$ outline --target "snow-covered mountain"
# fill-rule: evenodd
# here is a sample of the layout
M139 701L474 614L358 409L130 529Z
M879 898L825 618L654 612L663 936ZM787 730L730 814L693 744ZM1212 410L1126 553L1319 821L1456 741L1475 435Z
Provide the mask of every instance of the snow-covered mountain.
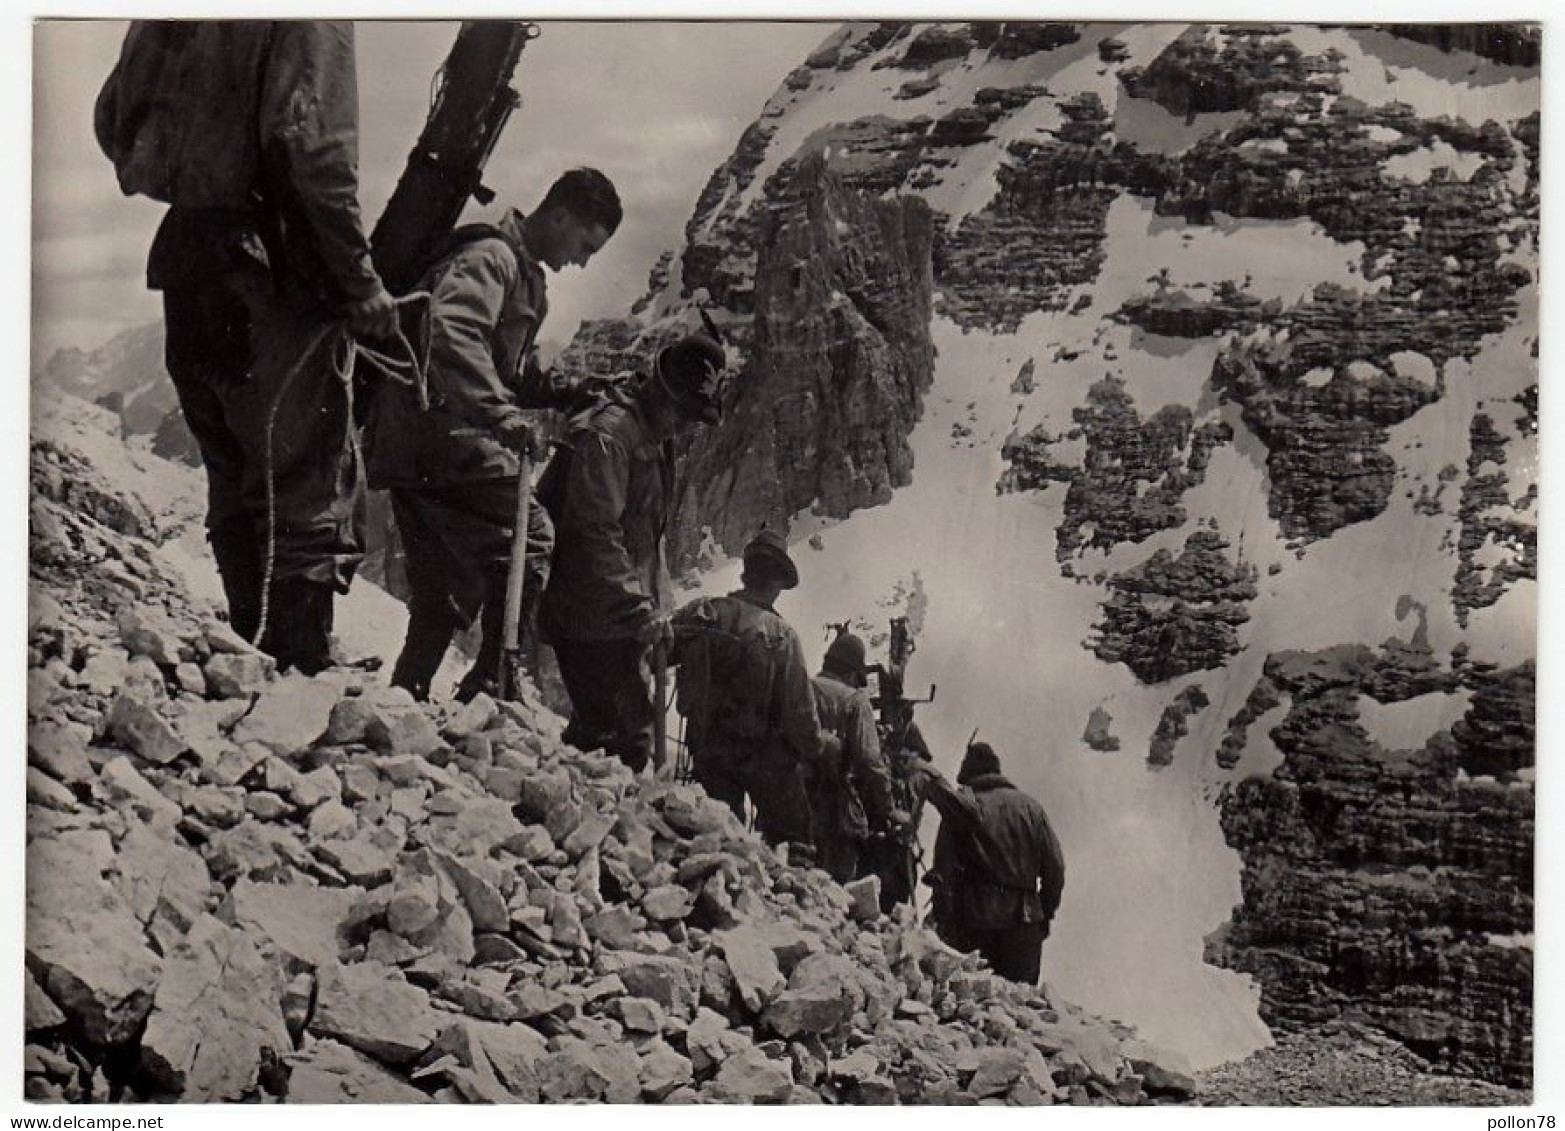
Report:
M1051 812L1069 860L1064 904L1044 956L1050 988L1209 1065L1336 1016L1369 1020L1441 1066L1514 1083L1531 1078L1532 669L1535 624L1539 79L1534 29L1496 27L1429 44L1384 29L1181 25L850 24L834 32L784 83L713 178L630 319L585 325L561 363L592 371L635 364L708 305L746 360L727 422L686 449L676 558L703 588L731 585L736 551L763 520L788 529L805 581L781 606L818 658L826 624L850 617L882 640L887 615L908 615L918 635L911 685L939 684L920 721L948 768L975 725Z

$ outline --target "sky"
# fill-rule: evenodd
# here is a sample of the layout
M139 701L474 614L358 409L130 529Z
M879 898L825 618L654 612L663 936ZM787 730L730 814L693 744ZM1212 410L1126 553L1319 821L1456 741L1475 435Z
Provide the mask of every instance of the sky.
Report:
M516 79L524 104L505 129L484 181L499 194L491 210L469 205L469 220L512 203L526 211L536 203L558 172L583 163L600 168L616 183L625 206L625 221L607 247L586 269L571 268L552 279L545 338L566 341L581 318L621 314L644 292L648 271L662 251L675 246L709 173L724 160L780 82L833 29L830 23L692 22L555 22L525 49ZM62 346L95 347L125 329L147 324L160 317L159 297L144 288L145 255L164 207L148 199L123 197L91 131L92 108L98 89L115 62L126 25L120 21L60 20L34 25L33 266L34 365ZM368 228L388 198L427 113L430 81L456 34L455 22L361 21L357 28L361 131L361 198Z

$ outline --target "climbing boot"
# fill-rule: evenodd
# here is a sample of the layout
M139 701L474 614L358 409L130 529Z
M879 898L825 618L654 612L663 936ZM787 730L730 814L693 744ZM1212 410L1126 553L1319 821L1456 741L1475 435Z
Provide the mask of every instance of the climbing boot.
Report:
M411 607L406 637L391 677L392 686L406 688L415 700L424 701L428 699L432 682L440 667L455 631L456 624L444 612L422 609L416 603Z
M294 576L275 582L272 590L267 630L261 647L275 658L280 671L295 670L312 676L333 665L331 633L335 592L333 586Z

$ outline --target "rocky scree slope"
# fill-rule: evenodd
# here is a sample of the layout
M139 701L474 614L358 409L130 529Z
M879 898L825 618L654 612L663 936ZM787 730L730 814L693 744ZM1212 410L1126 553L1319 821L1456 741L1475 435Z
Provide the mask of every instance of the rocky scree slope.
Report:
M1197 1085L1177 1064L1119 1027L996 977L907 920L880 916L872 880L844 890L819 871L790 867L695 786L636 779L618 763L561 746L558 720L529 693L521 703L426 709L361 672L277 676L271 664L191 598L163 552L153 510L61 440L34 444L28 675L25 1093L30 1099L342 1102L691 1102L1125 1104L1189 1100Z

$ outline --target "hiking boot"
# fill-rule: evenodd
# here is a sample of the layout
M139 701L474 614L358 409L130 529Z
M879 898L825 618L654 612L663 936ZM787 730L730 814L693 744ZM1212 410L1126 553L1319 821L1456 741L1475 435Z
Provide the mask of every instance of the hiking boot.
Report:
M450 618L438 612L433 613L414 607L410 613L406 637L391 677L391 686L407 689L416 701L428 700L431 685L443 661L455 631L455 624Z
M261 647L277 661L279 672L295 670L311 677L334 665L331 644L331 632L335 592L333 586L302 578L287 578L276 582L273 587L267 628Z
M493 699L499 699L499 684L496 672L486 671L482 665L476 664L464 677L455 688L454 697L458 703L468 703L481 692Z
M228 608L230 627L247 642L253 642L260 627L261 605L262 565L253 530L246 524L243 529L235 530L227 528L209 530L208 537Z

